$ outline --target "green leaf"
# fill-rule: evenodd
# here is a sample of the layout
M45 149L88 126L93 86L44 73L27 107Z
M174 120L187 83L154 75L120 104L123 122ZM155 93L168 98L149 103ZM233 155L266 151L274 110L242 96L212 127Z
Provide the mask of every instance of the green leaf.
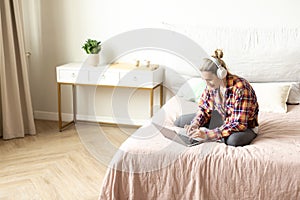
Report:
M101 50L101 41L94 40L90 39L88 39L84 44L82 47L86 52L88 54L98 54Z

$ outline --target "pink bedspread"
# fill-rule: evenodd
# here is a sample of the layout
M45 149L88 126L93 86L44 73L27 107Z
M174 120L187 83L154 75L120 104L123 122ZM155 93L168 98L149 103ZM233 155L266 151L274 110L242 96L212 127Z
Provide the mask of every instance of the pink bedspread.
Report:
M300 199L300 106L288 106L288 113L281 114L269 113L262 113L259 117L259 134L252 144L242 147L232 147L221 143L211 142L192 147L184 147L165 138L150 124L143 126L124 142L112 160L103 182L99 199L115 199L119 200L126 199L184 199L188 200L195 199L231 199L264 199ZM176 117L184 113L189 113L197 107L191 103L172 98L156 116L152 120L162 124L171 126Z

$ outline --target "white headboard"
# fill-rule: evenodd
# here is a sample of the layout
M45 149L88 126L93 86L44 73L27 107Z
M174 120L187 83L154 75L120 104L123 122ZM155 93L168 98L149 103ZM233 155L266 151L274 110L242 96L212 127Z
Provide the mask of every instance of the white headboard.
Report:
M220 48L224 50L224 60L229 67L229 70L234 73L244 77L252 82L265 82L300 81L300 28L287 28L283 27L277 28L225 28L221 27L217 28L206 28L194 26L173 25L169 27L174 31L177 31L187 35L193 40L197 42L207 53L211 55L215 49Z

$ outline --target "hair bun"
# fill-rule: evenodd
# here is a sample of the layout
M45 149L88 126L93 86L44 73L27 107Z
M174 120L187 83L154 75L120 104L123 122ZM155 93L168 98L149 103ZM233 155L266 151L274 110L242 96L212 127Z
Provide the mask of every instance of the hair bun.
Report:
M223 51L220 49L216 49L215 52L215 57L219 59L222 59L223 57Z

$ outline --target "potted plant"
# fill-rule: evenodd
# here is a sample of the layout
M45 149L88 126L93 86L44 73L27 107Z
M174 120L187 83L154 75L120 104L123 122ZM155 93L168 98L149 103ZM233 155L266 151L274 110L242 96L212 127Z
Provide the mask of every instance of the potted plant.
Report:
M101 41L94 40L92 39L88 39L84 44L82 47L85 51L89 55L87 59L87 63L88 65L97 66L99 63L99 53L101 50Z

